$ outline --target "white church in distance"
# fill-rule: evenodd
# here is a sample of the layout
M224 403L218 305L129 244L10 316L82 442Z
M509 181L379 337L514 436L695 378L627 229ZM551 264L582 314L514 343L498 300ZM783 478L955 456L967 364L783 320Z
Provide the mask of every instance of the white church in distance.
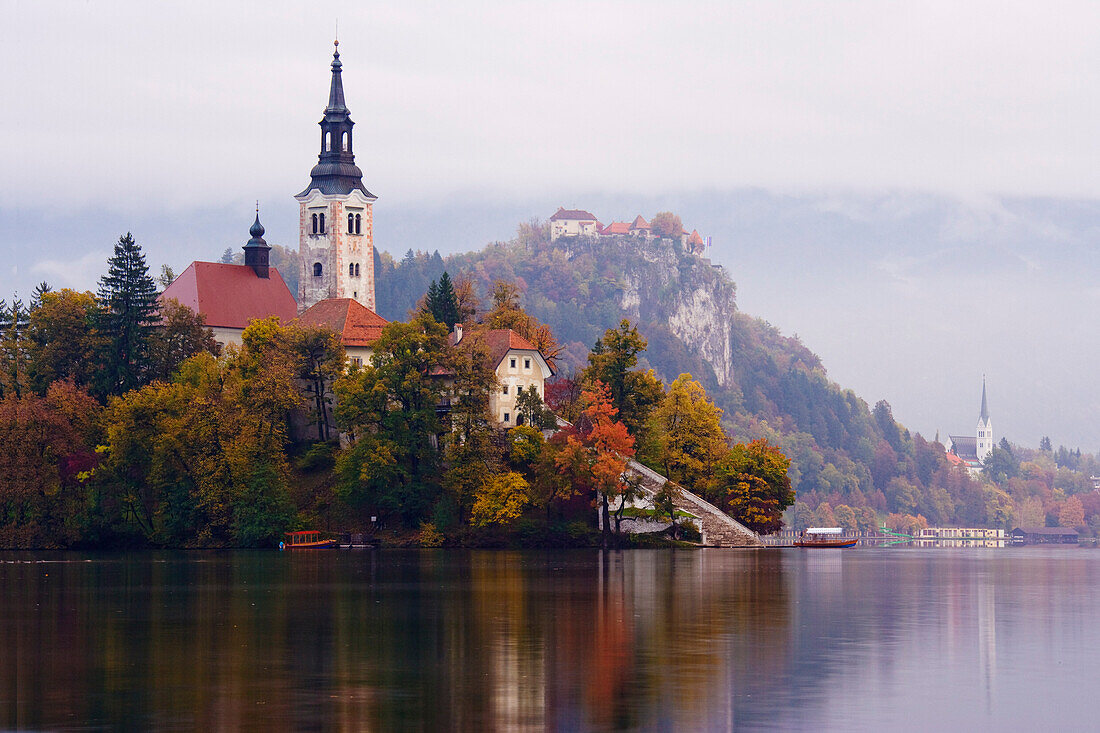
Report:
M973 473L979 472L982 468L982 464L991 453L995 444L994 439L994 434L988 408L985 381L983 377L983 385L980 414L977 423L974 436L966 436L950 435L946 446L946 450L949 456L953 456Z

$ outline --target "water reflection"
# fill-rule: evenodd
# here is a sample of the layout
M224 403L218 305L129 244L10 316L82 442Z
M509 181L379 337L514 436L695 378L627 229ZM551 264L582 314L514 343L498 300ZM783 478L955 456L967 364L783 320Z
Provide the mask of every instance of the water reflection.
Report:
M1100 554L1069 550L944 551L733 551L537 552L533 553L420 551L134 555L0 555L0 728L451 730L689 729L693 730L910 727L922 725L1041 727L1084 711L1087 702L1067 693L1091 667L1089 652L1100 639L1096 617Z

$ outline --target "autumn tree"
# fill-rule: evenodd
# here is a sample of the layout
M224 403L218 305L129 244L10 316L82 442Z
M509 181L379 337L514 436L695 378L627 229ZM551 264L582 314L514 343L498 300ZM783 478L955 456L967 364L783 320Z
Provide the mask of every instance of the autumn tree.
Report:
M597 380L590 391L586 390L582 397L585 406L578 424L566 432L565 442L555 459L558 469L570 479L574 485L593 492L600 506L604 546L610 545L610 503L624 499L632 488L625 475L629 458L634 454L634 440L623 423L616 420L617 410L611 403L608 387Z
M0 397L11 395L21 397L30 390L28 368L30 343L28 337L28 312L20 298L14 298L10 306L0 299Z
M119 394L148 382L149 343L159 320L157 312L157 290L155 281L149 274L144 255L128 231L115 246L113 255L108 261L108 272L100 279L98 297L103 309L102 330L107 339L107 350L103 357L103 375L106 392Z
M652 411L664 396L663 386L652 370L643 372L636 369L639 354L645 351L648 341L624 318L617 329L608 329L593 347L589 355L588 365L582 374L583 384L589 388L598 381L607 386L612 405L632 436L640 437Z
M206 326L205 317L174 299L167 299L159 303L160 326L150 335L149 344L150 378L169 381L174 373L184 361L202 352L217 355L221 350L214 338L212 329Z
M476 493L472 511L472 522L475 526L482 527L493 525L507 525L518 519L529 502L528 483L522 475L513 471L486 475Z
M729 444L719 422L722 411L709 400L703 387L688 374L681 374L669 387L668 392L650 416L646 431L647 440L643 456L657 466L661 467L668 478L694 491L703 492L713 479L715 468L729 451Z
M349 444L337 458L340 496L368 515L397 516L409 527L416 527L440 492L440 460L437 437L444 431L437 411L446 389L445 378L451 367L446 327L426 315L407 323L392 322L382 330L371 364L350 372L336 382L336 423L348 436Z
M87 515L82 476L98 462L93 450L98 434L99 405L84 389L67 380L52 383L43 397L28 391L22 397L10 392L0 398L0 548L26 548L67 547L80 539Z
M326 327L312 327L292 326L290 330L290 347L297 361L297 376L304 382L309 397L311 422L317 427L317 441L326 441L335 438L332 415L333 391L335 381L344 373L347 356L339 335Z
M493 427L490 421L489 406L491 392L497 389L498 382L490 361L489 349L481 329L476 329L465 336L452 350L450 368L453 373L453 385L450 391L449 430L445 436L445 443L443 487L448 497L455 503L460 520L467 521L478 496L490 496L483 493L490 477L500 473L500 458L492 442ZM481 518L485 519L491 512L483 502ZM497 491L493 496L500 498L501 494ZM491 505L493 499L486 499Z
M289 497L289 468L285 459L286 412L301 401L292 362L270 348L278 338L278 325L269 322L254 322L243 334L244 345L218 361L206 351L184 362L171 383L159 381L112 399L107 411L106 461L94 478L102 519L112 531L163 546L272 546L291 521L292 513Z
M39 394L44 393L48 385L58 380L71 379L78 385L90 389L95 387L98 362L105 350L105 339L99 329L101 321L101 310L95 296L88 292L80 293L67 289L42 294L39 305L28 314L28 333L29 340L28 369L32 386Z
M683 232L683 228L681 218L672 212L667 211L663 211L655 214L650 222L652 233L656 236L662 238L679 239Z
M735 444L718 468L715 485L711 492L712 501L725 509L735 519L753 531L764 534L774 533L781 528L783 511L794 503L795 497L788 474L790 460L776 447L768 444L766 440L760 439L747 444Z
M1085 522L1084 509L1081 500L1076 496L1070 496L1063 502L1058 515L1060 527L1074 528L1084 526Z
M519 289L515 284L504 280L496 280L491 291L492 306L482 319L482 324L489 329L511 329L536 346L549 365L553 369L562 350L550 329L528 314L521 308Z

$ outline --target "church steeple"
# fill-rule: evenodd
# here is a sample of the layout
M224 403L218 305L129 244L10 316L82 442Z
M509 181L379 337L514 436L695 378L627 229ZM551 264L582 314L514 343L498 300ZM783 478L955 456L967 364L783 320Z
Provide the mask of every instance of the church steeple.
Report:
M311 171L311 183L297 196L305 196L313 189L327 195L347 195L353 190L360 190L370 199L375 198L362 184L362 171L355 165L353 150L353 122L346 104L342 82L342 65L338 49L338 41L335 41L330 84L329 99L322 119L319 124L321 128L321 145L318 162Z
M339 58L338 47L338 40L334 42L334 58L331 65L332 73L328 106L325 111L326 117L330 114L348 114L349 112L345 103L341 77L342 64Z
M258 204L257 202L255 223L249 229L251 238L243 247L245 254L245 265L252 268L257 276L265 279L269 278L269 257L270 247L263 238L265 230L258 218Z
M985 379L983 375L983 387L981 404L980 419L984 422L989 422L989 413L987 405L986 388Z

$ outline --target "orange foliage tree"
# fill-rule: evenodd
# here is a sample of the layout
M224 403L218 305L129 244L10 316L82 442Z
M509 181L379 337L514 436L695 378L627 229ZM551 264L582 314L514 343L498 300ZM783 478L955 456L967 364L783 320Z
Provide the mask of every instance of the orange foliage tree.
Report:
M566 438L566 443L556 457L557 467L578 487L594 492L602 513L603 540L606 547L610 539L610 504L612 500L626 499L633 487L625 476L628 460L634 453L634 439L629 433L625 425L617 420L617 409L612 406L608 387L597 380L592 389L582 392L582 402L585 406L577 423Z

